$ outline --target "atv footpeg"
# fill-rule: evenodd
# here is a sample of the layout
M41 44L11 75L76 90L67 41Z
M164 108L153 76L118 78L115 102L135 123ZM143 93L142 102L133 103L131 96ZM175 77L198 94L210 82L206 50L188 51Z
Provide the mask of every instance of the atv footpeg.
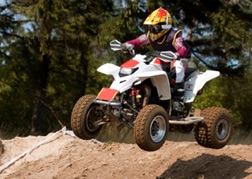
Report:
M204 120L204 117L188 117L184 118L181 118L177 120L169 120L169 124L182 125L187 125L200 122Z

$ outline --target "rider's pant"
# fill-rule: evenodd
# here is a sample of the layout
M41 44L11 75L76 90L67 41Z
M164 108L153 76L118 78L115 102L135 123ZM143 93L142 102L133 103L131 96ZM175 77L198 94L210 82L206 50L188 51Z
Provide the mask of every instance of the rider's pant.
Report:
M175 81L173 82L178 83L179 83L183 82L185 74L184 64L183 64L182 60L176 60L172 61L172 68L175 68L175 73L176 73L175 77Z

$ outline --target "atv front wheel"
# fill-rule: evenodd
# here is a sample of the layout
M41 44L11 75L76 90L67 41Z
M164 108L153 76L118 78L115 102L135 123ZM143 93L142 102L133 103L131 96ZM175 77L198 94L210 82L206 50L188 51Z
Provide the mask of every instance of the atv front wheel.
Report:
M137 117L134 124L134 133L136 142L139 147L144 150L149 151L153 151L157 150L162 147L167 137L167 133L169 128L168 116L166 111L165 111L163 107L156 105L150 104L152 105L148 105L141 109L141 110L137 116Z
M72 111L71 120L71 126L74 133L79 138L88 140L93 138L97 136L101 129L101 126L97 125L96 122L97 121L101 119L103 115L102 111L97 108L100 106L92 102L97 97L94 95L85 95L78 100L74 107Z
M205 118L203 122L196 124L194 132L196 141L197 141L199 145L209 148L213 148L218 149L224 147L229 141L231 137L232 130L232 126L231 117L229 113L226 109L218 107L210 107L205 109L201 112L201 116Z

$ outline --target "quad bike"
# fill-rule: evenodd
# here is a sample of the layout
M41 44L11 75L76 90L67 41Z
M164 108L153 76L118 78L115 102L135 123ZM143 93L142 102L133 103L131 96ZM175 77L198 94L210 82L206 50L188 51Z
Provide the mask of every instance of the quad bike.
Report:
M109 88L102 88L98 95L87 94L81 97L75 105L72 111L71 122L71 126L76 136L82 139L88 140L96 137L99 133L103 125L111 121L118 120L124 122L133 128L135 141L140 148L146 151L155 151L162 147L167 137L169 131L179 131L185 133L189 133L194 130L194 135L198 144L205 147L218 149L224 147L230 139L232 130L232 126L230 114L226 109L219 107L209 107L199 111L193 111L192 104L196 97L201 93L206 82L221 75L218 71L208 70L202 73L197 69L191 68L187 68L185 72L184 87L184 108L182 114L173 110L173 85L171 75L169 71L164 70L164 66L167 68L171 61L176 59L176 54L168 51L150 53L146 55L137 54L131 59L121 65L120 67L110 63L106 63L98 68L97 71L107 75L113 76L113 81ZM113 51L123 50L123 45L117 40L110 41L110 46ZM135 54L133 49L127 49L131 54Z

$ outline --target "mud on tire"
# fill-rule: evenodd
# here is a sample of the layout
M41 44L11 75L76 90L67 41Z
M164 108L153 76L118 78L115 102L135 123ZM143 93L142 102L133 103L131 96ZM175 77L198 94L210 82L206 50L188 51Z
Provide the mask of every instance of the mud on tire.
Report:
M194 132L195 138L199 145L209 148L213 148L218 149L224 147L229 141L231 137L232 130L232 126L231 117L229 113L226 109L218 107L210 107L205 109L201 112L201 116L205 118L203 122L196 124Z
M157 150L162 147L167 137L167 134L169 126L168 117L167 113L164 109L163 107L157 105L151 104L153 105L148 105L141 109L141 110L137 116L134 126L134 134L137 145L142 149L146 151L153 151Z
M93 100L97 97L94 95L86 95L82 97L76 102L76 103L72 111L71 120L71 126L73 131L76 136L82 139L87 139L85 140L91 139L97 136L101 129L101 126L99 126L95 125L95 122L100 119L101 119L102 115L102 111L97 110L98 106L97 104L93 103Z

